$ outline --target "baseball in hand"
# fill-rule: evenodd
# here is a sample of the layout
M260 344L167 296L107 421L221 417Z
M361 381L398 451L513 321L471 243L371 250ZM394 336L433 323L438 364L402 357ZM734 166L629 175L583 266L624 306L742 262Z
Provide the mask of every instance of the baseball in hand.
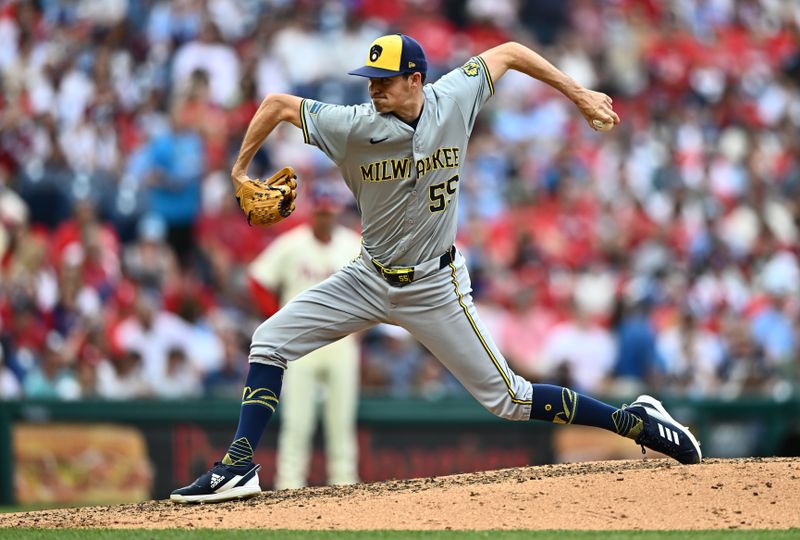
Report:
M592 124L594 128L600 131L610 131L614 126L614 122L605 122L599 119L593 119Z

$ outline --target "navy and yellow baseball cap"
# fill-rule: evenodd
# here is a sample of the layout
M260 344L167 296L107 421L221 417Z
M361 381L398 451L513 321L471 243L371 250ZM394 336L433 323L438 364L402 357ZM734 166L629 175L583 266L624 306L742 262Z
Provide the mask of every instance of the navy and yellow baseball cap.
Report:
M421 45L415 39L403 34L393 34L379 37L370 46L365 66L349 72L350 75L381 78L390 77L406 73L419 72L426 75L427 67L427 61Z

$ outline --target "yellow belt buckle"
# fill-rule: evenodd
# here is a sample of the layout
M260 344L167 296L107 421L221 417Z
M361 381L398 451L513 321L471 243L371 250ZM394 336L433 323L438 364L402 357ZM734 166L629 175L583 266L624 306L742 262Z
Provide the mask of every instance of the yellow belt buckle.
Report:
M389 268L385 267L373 259L373 261L380 269L383 275L391 277L403 284L408 284L412 282L414 274L414 268L409 267L395 268Z
M413 268L383 268L384 273L395 277L399 282L404 283L411 283L413 278L414 270Z

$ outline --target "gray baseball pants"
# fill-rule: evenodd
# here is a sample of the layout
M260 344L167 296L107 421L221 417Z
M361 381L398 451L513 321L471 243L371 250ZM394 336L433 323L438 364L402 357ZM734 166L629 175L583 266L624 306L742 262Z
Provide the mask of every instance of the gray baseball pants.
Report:
M532 384L513 372L480 321L472 301L470 280L463 256L457 251L453 262L402 287L393 286L384 279L370 262L360 257L321 283L296 297L255 330L251 344L250 361L286 368L287 363L352 333L369 328L380 322L402 326L433 354L487 410L500 417L512 420L526 420L530 419Z

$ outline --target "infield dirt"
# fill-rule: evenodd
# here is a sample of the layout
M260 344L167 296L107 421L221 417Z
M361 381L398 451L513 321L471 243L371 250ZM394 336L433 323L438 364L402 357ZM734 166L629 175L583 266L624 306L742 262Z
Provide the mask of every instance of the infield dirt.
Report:
M617 461L528 467L479 473L348 486L268 492L250 500L212 505L177 505L165 500L128 505L75 508L0 515L0 527L49 528L216 528L327 529L411 529L415 530L470 529L587 529L591 530L626 529L781 529L800 526L800 458L753 458L734 460L710 459L698 465L684 466L665 460Z

